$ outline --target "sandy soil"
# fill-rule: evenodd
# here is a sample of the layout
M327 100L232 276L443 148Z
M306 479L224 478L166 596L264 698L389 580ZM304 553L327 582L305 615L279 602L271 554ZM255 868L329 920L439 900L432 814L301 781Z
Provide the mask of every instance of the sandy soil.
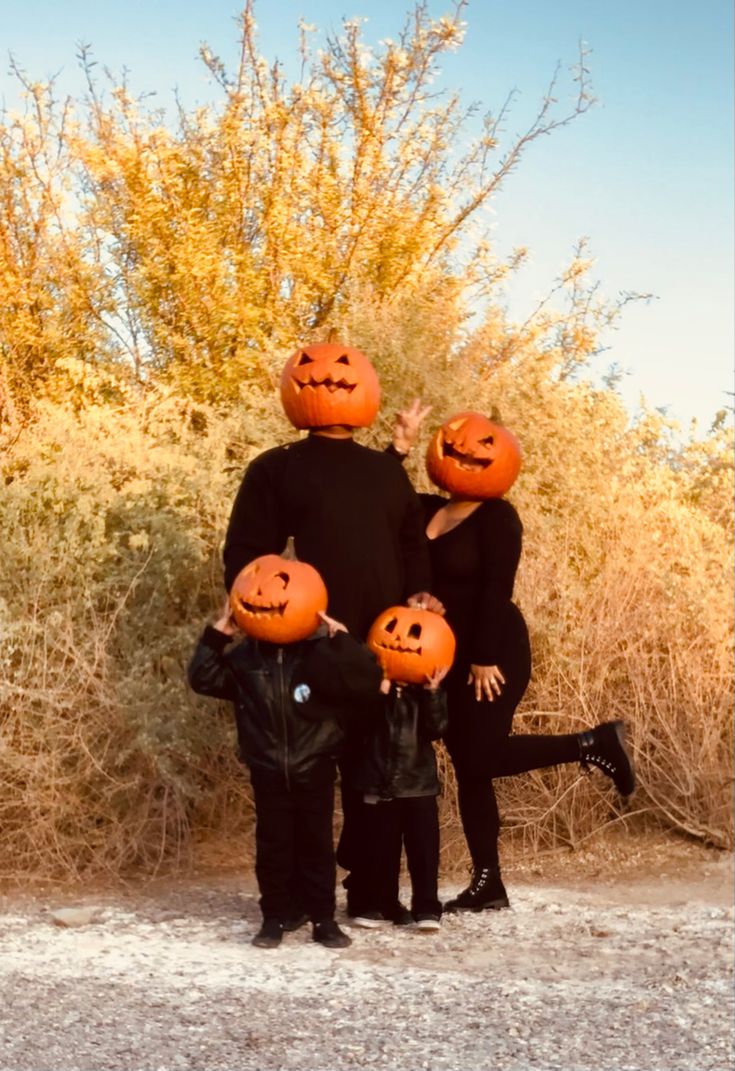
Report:
M10 1071L150 1071L262 1069L305 1071L499 1069L553 1071L729 1071L733 1066L733 899L731 858L706 852L662 854L644 867L632 859L546 864L508 871L512 911L446 917L440 934L430 935L393 928L369 932L352 929L353 946L334 953L312 943L308 928L288 936L276 951L257 950L248 943L260 916L246 875L212 876L81 895L49 890L0 896L0 1068ZM65 929L53 924L53 910L74 905L91 908L92 920ZM458 883L445 883L443 893L453 893Z

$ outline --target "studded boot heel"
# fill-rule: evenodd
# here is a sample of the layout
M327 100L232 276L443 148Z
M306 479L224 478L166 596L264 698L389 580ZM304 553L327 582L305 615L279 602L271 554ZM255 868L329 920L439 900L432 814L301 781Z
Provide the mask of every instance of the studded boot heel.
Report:
M450 913L465 911L499 910L510 907L508 897L501 877L499 867L475 868L470 885L455 898L444 905L444 911Z
M579 734L580 760L583 767L587 769L591 766L597 767L614 782L616 788L622 796L630 796L635 788L635 774L633 764L627 749L625 739L625 729L623 721L614 721L600 724L593 729Z

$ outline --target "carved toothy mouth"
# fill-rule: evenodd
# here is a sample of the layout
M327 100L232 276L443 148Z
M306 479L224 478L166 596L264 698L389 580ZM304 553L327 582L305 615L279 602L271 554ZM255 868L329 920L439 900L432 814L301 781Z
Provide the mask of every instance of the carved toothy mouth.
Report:
M282 616L288 603L274 604L265 605L261 604L254 604L241 600L240 607L244 612L256 615L278 615Z
M335 381L330 377L320 380L310 379L304 383L295 377L291 378L299 393L304 389L308 387L315 389L322 387L331 393L334 393L339 390L344 390L349 394L355 389L356 383L350 383L344 380Z
M387 651L395 652L403 654L409 654L422 655L422 647L420 646L413 648L404 647L398 644L390 645L384 643L376 642L376 646Z
M472 471L483 470L491 466L493 462L492 458L482 459L464 453L456 448L450 443L444 441L442 444L442 455L454 460L458 466L466 471Z

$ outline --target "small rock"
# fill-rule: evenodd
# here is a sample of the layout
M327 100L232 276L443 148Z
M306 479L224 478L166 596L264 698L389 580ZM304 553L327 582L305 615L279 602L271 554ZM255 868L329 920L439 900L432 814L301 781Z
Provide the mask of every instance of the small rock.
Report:
M61 908L51 911L49 916L52 923L57 926L67 928L82 926L87 925L95 921L99 913L99 909L95 907L84 907L82 908Z

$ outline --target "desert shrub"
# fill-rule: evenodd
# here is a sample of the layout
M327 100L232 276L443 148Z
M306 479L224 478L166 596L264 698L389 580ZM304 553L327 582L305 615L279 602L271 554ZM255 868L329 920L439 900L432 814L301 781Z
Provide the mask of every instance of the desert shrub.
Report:
M72 361L57 369L56 396L46 396L6 449L3 460L4 506L0 522L5 556L0 592L2 683L0 692L1 874L35 871L65 875L162 865L188 858L193 840L249 825L248 786L234 755L229 717L187 693L183 674L197 631L222 598L220 548L230 504L247 460L262 449L291 436L273 394L246 393L238 407L221 409L183 399L168 388L141 389ZM726 580L732 545L711 500L706 509L692 497L699 471L651 453L651 435L660 443L663 432L651 415L632 427L613 392L546 378L529 391L517 369L501 367L475 386L472 404L489 411L499 401L525 446L525 469L511 495L525 523L525 546L517 594L532 631L535 677L517 719L523 731L575 731L614 716L627 720L641 782L634 806L625 808L596 780L581 779L577 767L536 773L500 784L503 812L513 839L527 850L579 844L609 822L658 825L722 846L731 842L730 605ZM470 369L456 357L432 379L439 418L464 405ZM451 768L444 758L446 789L443 810L445 867L465 859ZM386 431L391 405L404 397L388 378L383 426L365 435L376 443ZM427 341L421 334L403 356L418 361ZM416 483L425 486L420 448L411 466ZM725 437L719 432L709 451L726 457Z
M222 597L219 547L230 501L248 454L268 441L279 421L270 403L223 416L159 390L137 396L118 386L122 401L112 406L95 400L100 378L71 365L63 377L83 375L88 385L64 383L64 395L76 393L77 407L45 400L3 459L4 501L0 530L5 551L0 591L2 683L0 690L0 826L0 875L26 870L63 873L95 869L117 871L133 864L151 865L187 851L196 803L212 790L221 799L243 795L242 776L234 760L229 720L198 706L187 693L183 672L197 631Z

